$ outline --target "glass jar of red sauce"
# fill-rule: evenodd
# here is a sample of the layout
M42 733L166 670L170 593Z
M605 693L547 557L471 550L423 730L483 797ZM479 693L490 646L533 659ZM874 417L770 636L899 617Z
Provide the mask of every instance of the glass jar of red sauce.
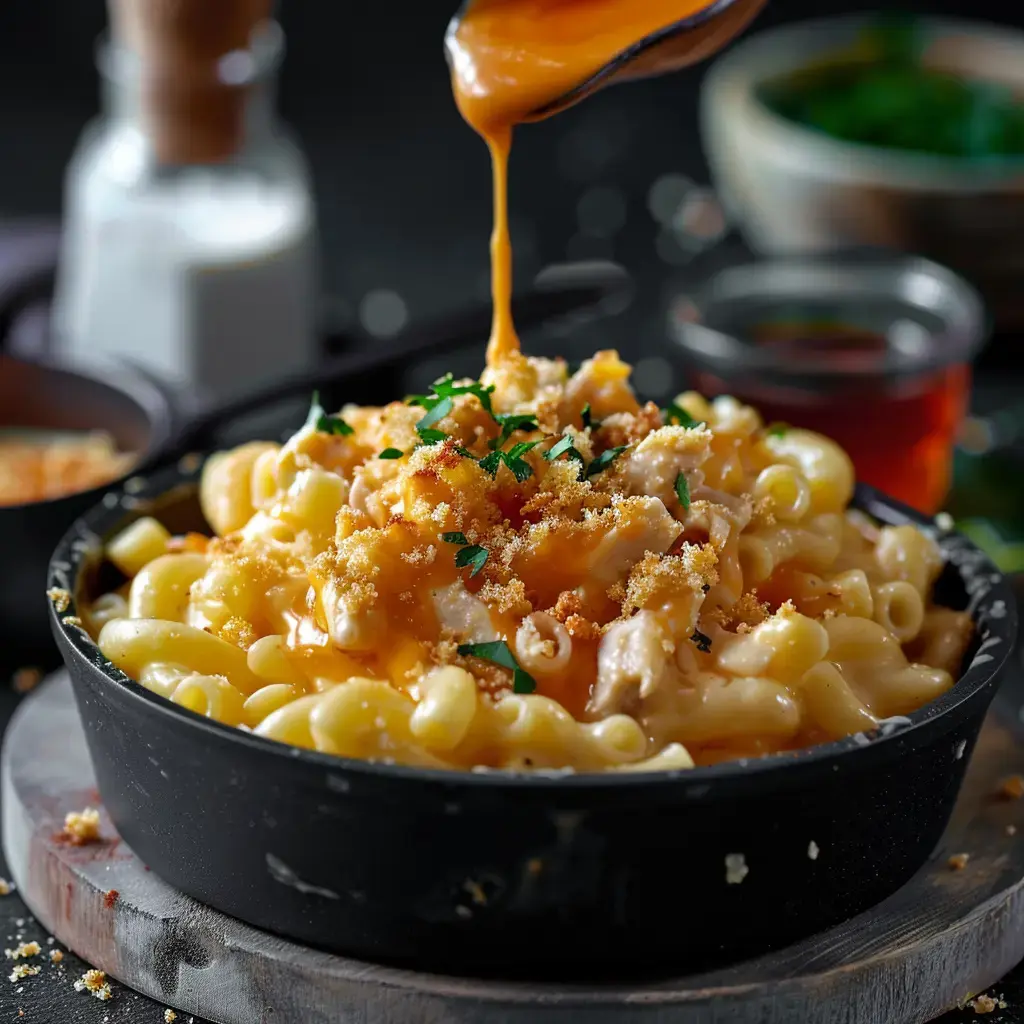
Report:
M834 438L851 455L859 479L930 515L940 510L950 487L955 442L969 404L972 362L987 337L987 319L981 299L972 287L948 269L918 257L873 253L844 256L793 257L735 264L719 270L686 295L674 298L670 311L670 334L684 357L689 385L707 396L729 394L758 408L766 420L814 430Z

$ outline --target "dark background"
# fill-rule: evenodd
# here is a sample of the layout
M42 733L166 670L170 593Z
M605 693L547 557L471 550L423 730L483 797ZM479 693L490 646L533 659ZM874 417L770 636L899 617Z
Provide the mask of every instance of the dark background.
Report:
M313 168L322 226L325 286L353 317L368 290L387 287L403 296L412 319L486 298L490 187L486 148L459 117L450 94L441 41L456 0L404 0L392 4L330 0L283 0L279 9L289 44L281 82L280 111L299 135ZM675 269L658 254L658 228L646 207L650 184L667 172L706 180L697 131L696 99L702 68L667 78L609 90L550 122L520 130L513 155L511 209L520 282L545 263L589 256L610 256L630 267L641 283L636 312L590 334L586 349L610 340L629 354L660 344L660 321L650 319L660 307ZM92 48L107 19L103 0L6 0L0 7L0 218L28 214L58 214L63 168L81 129L99 105ZM614 190L625 209L625 223L607 239L581 235L576 217L579 200L593 187ZM905 4L906 9L1024 22L1024 14L1003 0L934 0ZM872 7L844 0L772 0L757 26Z
M324 282L335 314L355 320L366 292L383 287L401 294L413 319L487 299L490 181L485 147L460 120L450 94L441 43L454 2L431 0L355 4L348 0L285 0L279 14L289 41L281 84L280 111L298 134L312 166L321 221ZM625 264L639 281L636 303L625 316L588 328L585 349L612 344L634 359L662 346L662 305L685 271L646 207L649 188L664 173L681 173L701 183L706 175L698 139L696 104L701 68L664 79L611 90L554 120L519 132L512 161L511 211L520 281L546 264L571 258L610 257ZM107 19L101 0L5 0L0 5L0 219L60 215L63 169L83 126L99 107L92 48ZM25 1007L24 1020L49 1024L62 1020L160 1022L163 1009L120 991L115 1004L104 1004L73 994L69 982L84 966L69 959L68 973L21 995L3 990L0 1006L5 1021ZM1024 24L1024 12L997 0L934 0L900 5L906 9ZM864 9L867 5L837 0L773 0L757 26ZM596 187L605 205L624 209L621 227L601 238L579 230L578 203ZM19 931L45 940L45 933L29 919L17 927L25 906L13 895L0 902L0 925L7 940ZM995 990L1006 995L1010 1008L980 1019L996 1022L1023 1021L1024 986L1016 975ZM12 693L0 696L0 724L6 721L15 700ZM949 1020L977 1019L969 1010Z

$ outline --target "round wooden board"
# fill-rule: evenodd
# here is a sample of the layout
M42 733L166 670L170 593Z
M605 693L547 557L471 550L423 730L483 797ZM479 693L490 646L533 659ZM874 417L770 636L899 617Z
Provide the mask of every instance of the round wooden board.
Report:
M927 1021L998 980L1024 957L1024 802L997 797L998 783L1010 773L1024 773L1024 755L1015 679L1004 690L984 729L950 828L931 862L897 894L871 912L792 948L722 970L638 987L578 987L484 982L388 969L318 952L258 931L178 893L150 873L118 838L104 813L101 844L73 848L56 840L65 814L99 802L68 679L62 673L40 685L21 705L5 740L2 763L4 845L10 868L28 906L60 941L122 983L177 1009L227 1024L556 1024L582 1020L589 1024L910 1024ZM952 870L947 861L955 853L971 854L965 870Z

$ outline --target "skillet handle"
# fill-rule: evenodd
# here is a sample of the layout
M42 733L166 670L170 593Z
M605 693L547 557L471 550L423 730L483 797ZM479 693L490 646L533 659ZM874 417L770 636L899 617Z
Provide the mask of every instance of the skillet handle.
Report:
M280 402L343 382L354 396L371 389L381 375L433 355L484 343L490 328L491 308L489 303L406 330L395 341L332 358L312 370L304 371L202 412L182 428L163 451L157 453L144 469L152 470L156 464L177 459L188 452L207 449L218 432L250 414ZM592 263L550 267L539 275L532 290L513 298L513 315L520 329L535 328L554 320L577 320L618 312L629 300L633 283L627 271L616 263Z

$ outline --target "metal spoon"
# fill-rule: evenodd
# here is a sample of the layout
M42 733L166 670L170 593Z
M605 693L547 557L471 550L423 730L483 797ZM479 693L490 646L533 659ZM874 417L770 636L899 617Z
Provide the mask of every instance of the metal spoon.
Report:
M592 93L615 82L650 77L667 73L698 63L725 46L749 24L765 5L768 0L710 0L701 10L655 31L637 41L619 53L586 79L556 99L533 111L527 120L542 119L573 105Z

